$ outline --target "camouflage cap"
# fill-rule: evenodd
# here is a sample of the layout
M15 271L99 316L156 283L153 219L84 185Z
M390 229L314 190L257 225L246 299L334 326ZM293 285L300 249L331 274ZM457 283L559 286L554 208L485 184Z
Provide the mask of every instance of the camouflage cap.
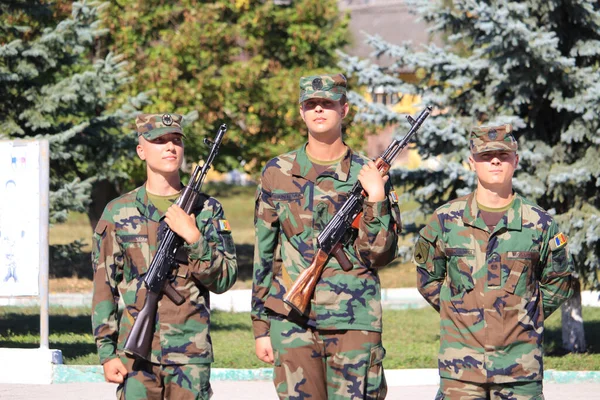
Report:
M504 124L504 125L484 127L472 127L470 134L470 150L472 154L477 154L492 151L517 151L518 145L512 133L512 124Z
M318 75L302 77L299 84L300 88L300 93L299 104L311 98L321 98L330 99L336 101L340 100L346 93L347 83L345 76L342 74L330 74L328 75Z
M142 114L136 117L136 129L138 137L141 136L150 141L168 133L177 133L183 135L181 125L183 117L178 114Z

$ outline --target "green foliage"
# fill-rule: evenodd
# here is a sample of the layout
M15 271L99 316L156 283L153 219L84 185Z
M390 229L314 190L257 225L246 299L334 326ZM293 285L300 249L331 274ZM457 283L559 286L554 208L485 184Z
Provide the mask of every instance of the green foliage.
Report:
M50 246L49 253L49 262L50 266L49 273L53 278L74 277L92 279L92 269L90 266L90 253L82 251L86 244L79 239L67 244L57 244Z
M409 0L410 5L431 26L434 33L447 38L448 46L441 47L433 44L414 47L409 44L392 45L375 36L369 36L368 41L376 54L389 56L395 61L387 69L346 55L342 65L362 84L373 87L380 86L388 93L416 94L422 96L422 106L429 104L437 109L437 115L426 122L417 138L419 153L427 159L422 167L414 171L401 170L392 178L397 182L410 182L412 195L421 203L420 212L426 215L442 203L472 190L476 182L474 175L465 165L468 155L468 129L475 124L513 123L519 143L520 167L514 181L515 189L555 215L562 228L569 237L578 272L595 288L600 287L596 273L600 267L600 123L597 117L600 111L600 4L586 0L479 1ZM380 124L400 124L402 131L408 128L402 118L385 107L369 104L358 96L351 96L364 109L357 117L369 122ZM402 82L397 76L408 68L416 72L417 82ZM416 216L406 213L407 231L416 231L421 224L411 225Z
M436 368L439 345L439 315L430 306L422 309L398 310L384 310L384 328L383 341L387 353L384 362L385 369L420 368ZM215 311L212 315L211 333L215 352L214 368L263 368L268 366L257 359L254 353L254 344L249 313L230 313ZM50 311L50 347L62 350L65 364L97 364L98 360L92 334L90 328L90 308L74 308L52 307ZM560 333L561 329L560 312L553 314L546 322L547 333L545 337L544 349L545 353L544 362L546 369L571 370L600 370L600 308L584 307L583 311L585 318L584 328L589 339L588 353L563 355L560 351L561 343ZM39 308L3 307L0 311L0 347L39 347Z
M68 17L70 13L70 5L71 1L67 0L47 1L49 0L14 0L0 3L0 43L5 44L16 39L28 39L36 36L40 34L42 29L50 26L54 26L56 20L61 20Z
M64 222L69 211L85 211L90 201L90 192L93 182L101 179L116 180L124 174L111 166L133 148L133 140L117 132L125 119L130 119L138 107L145 102L143 94L115 109L110 108L114 93L128 80L123 59L110 52L104 57L94 57L96 39L106 32L99 25L98 16L103 6L95 1L73 2L70 19L49 20L49 15L58 18L65 13L64 2L58 2L56 10L42 3L35 7L16 2L21 7L5 8L2 23L5 41L0 47L0 139L47 139L50 144L50 222ZM16 24L31 23L31 29Z
M200 144L203 136L212 136L220 124L225 123L230 127L214 166L221 171L243 166L250 172L259 171L266 160L298 146L306 140L305 128L298 108L299 76L326 71L337 71L335 49L346 45L348 18L340 14L335 0L300 0L287 7L278 6L271 1L247 0L206 2L194 0L167 2L156 0L120 0L112 3L105 19L105 25L111 32L107 46L124 54L134 79L124 92L123 97L142 91L152 91L152 105L144 110L150 112L169 111L183 113L196 109L200 117L192 126L186 142L186 155L193 160L201 159L207 150ZM348 132L348 140L352 143L362 139L357 130Z

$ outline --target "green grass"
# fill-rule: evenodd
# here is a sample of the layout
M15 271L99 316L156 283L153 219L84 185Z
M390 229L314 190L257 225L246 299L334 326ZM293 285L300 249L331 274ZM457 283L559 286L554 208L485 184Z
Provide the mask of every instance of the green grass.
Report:
M80 240L87 245L82 249L87 252L91 251L91 239L93 231L87 214L71 212L66 223L52 225L49 230L49 240L51 245L66 245L76 240Z
M436 368L437 353L439 344L439 316L432 308L413 310L384 310L384 343L387 353L384 366L389 369L422 368ZM235 313L213 312L212 333L215 355L214 368L257 368L268 366L256 359L254 353L254 344L249 313ZM62 350L65 364L91 365L99 363L91 332L90 308L74 308L52 307L50 318L50 348ZM588 352L583 354L565 354L561 349L561 329L560 312L555 313L546 323L545 352L545 368L563 370L600 370L600 308L584 307L583 311ZM0 347L19 348L32 348L39 347L39 309L33 308L2 307L0 311Z

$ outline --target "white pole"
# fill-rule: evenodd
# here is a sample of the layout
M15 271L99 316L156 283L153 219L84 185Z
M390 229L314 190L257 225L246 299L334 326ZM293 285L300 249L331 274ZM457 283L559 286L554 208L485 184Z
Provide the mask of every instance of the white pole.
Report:
M38 142L40 147L39 150L40 157L39 164L40 168L39 172L40 176L39 185L40 208L39 229L39 246L40 250L39 261L39 278L40 300L40 349L49 349L49 237L49 144L47 140L42 140Z

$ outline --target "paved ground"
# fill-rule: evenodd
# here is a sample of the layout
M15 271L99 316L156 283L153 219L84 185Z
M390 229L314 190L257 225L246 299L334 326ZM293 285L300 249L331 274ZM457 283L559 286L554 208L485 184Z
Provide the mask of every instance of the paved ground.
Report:
M5 400L29 399L42 400L114 400L115 386L110 384L102 383L73 383L71 384L34 385L22 385L0 384L0 399ZM215 394L212 400L266 400L277 399L272 383L263 381L255 382L217 381L212 384ZM600 399L600 381L599 383L557 384L545 384L545 400L587 400ZM389 388L388 400L404 399L411 400L433 400L438 386L426 386L393 386Z

